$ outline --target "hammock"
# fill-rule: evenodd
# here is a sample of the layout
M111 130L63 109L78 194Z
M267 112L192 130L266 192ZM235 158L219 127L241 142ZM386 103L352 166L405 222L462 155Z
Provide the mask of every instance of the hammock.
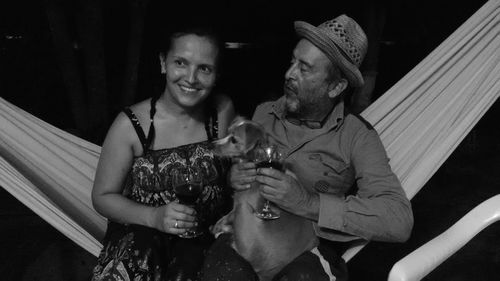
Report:
M446 159L493 103L500 93L500 49L499 26L500 0L490 0L435 50L373 104L362 114L378 131L389 155L392 168L401 181L408 198L412 198ZM52 126L0 98L0 185L46 221L96 257L102 246L100 242L105 232L106 220L93 210L90 196L95 171L100 151L99 147ZM352 248L343 256L348 260L362 248L362 244Z

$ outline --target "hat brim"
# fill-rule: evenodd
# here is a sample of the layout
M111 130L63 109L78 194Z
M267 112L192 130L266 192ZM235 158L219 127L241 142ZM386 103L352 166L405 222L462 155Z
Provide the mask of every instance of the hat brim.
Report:
M334 63L338 66L345 75L347 79L353 87L363 87L364 81L362 75L357 66L350 62L341 52L341 51L335 42L322 30L304 21L296 21L294 24L295 30L298 36L306 39L317 47Z

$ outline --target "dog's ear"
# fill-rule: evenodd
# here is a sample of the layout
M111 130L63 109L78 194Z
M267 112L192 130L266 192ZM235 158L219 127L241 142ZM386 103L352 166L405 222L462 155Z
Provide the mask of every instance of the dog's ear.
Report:
M255 148L256 145L260 143L265 143L267 140L267 135L265 132L264 128L259 124L255 122L247 120L243 125L244 126L245 136L245 140L246 144L245 145L246 149L245 153Z
M244 122L249 121L246 118L240 115L238 115L234 117L234 118L231 122L228 128L228 132L233 132L235 128L241 126Z

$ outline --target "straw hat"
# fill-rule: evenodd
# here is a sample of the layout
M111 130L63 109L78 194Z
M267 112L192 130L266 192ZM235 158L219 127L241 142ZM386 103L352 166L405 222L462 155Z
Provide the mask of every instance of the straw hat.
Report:
M359 68L367 51L368 45L367 37L361 27L351 18L345 15L340 15L337 18L327 21L316 27L306 22L296 21L294 24L297 35L308 40L326 54L333 64L338 65L341 70L346 76L348 80L353 87L363 87L364 81Z

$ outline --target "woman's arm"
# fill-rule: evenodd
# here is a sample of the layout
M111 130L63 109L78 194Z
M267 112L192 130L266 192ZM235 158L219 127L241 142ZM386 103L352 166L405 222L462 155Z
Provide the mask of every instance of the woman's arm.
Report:
M131 167L134 155L133 145L134 141L133 137L134 130L132 125L124 113L120 113L111 126L103 144L96 172L92 193L92 200L94 208L101 214L111 220L123 223L139 224L146 226L152 226L153 208L138 204L126 198L122 194L126 177Z
M218 137L221 138L225 137L229 126L236 115L235 111L234 106L231 99L226 95L220 94L215 97L215 102L217 110L218 116ZM210 227L211 233L217 238L219 234L226 232L232 232L232 223L234 216L234 209L225 215L217 221L215 225Z
M228 128L231 122L235 117L236 115L233 103L230 97L226 95L222 94L218 94L215 98L216 107L217 107L219 127L218 134L219 134L218 138L226 137Z

